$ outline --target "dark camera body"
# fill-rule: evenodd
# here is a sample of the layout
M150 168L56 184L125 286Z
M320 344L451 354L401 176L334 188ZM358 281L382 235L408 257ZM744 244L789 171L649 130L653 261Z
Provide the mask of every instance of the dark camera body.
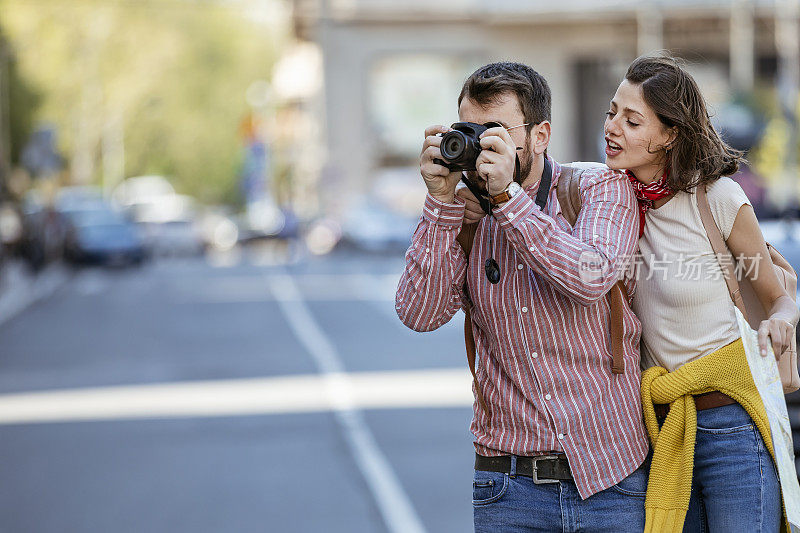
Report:
M488 123L484 125L468 122L458 122L451 125L452 131L443 134L440 149L442 159L434 159L435 163L445 166L451 171L471 171L475 170L476 161L482 149L480 145L480 135L489 128L498 125L493 123Z

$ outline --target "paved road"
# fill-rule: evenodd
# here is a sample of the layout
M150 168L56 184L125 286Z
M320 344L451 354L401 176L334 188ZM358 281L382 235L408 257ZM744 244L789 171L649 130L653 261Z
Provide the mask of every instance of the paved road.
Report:
M340 255L289 265L260 261L168 260L131 270L87 269L75 273L58 289L0 325L0 532L368 532L399 531L462 532L471 530L471 396L462 347L460 316L437 332L421 335L405 329L393 314L393 295L403 257Z

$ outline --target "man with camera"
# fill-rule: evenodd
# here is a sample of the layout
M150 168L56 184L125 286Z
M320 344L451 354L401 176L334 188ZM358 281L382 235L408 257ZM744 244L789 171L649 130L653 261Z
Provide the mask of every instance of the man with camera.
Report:
M421 220L414 234L396 296L396 312L405 325L417 331L432 331L450 320L460 308L469 313L467 327L477 352L474 387L476 399L471 427L476 454L473 493L475 531L643 531L648 444L641 417L639 354L640 325L626 301L621 311L621 362L612 369L611 306L605 296L618 281L626 259L634 255L637 239L637 203L624 175L601 168L585 170L580 179L580 211L573 226L563 217L556 189L564 168L545 153L550 139L550 90L544 78L528 66L517 63L495 63L480 68L466 80L458 100L460 121L452 127L432 126L426 130L419 168L428 190ZM464 224L478 221L469 258L456 239ZM469 189L456 190L464 169ZM474 213L479 200L487 215L479 219ZM465 222L465 201L471 206Z

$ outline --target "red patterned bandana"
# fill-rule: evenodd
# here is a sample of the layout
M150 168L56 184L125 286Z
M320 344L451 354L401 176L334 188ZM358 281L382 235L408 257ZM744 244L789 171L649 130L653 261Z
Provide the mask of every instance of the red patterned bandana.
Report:
M643 235L645 224L645 216L648 209L652 207L654 201L660 199L673 195L675 193L666 185L668 173L666 169L659 179L647 185L637 180L633 173L626 169L626 174L630 181L639 204L640 220L639 237Z

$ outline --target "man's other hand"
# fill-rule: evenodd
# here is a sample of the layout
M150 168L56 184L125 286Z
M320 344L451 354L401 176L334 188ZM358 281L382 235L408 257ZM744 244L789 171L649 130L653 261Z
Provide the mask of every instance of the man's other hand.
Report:
M465 210L463 224L473 224L479 222L486 214L481 207L480 203L472 192L465 186L457 189L456 194L458 196L465 201Z
M505 190L514 178L516 158L516 147L507 130L502 127L494 127L486 130L480 137L480 143L482 150L476 161L476 169L479 175L485 182L490 196L496 195Z
M438 200L445 203L453 203L455 192L455 188L461 177L461 171L451 172L447 167L433 162L434 159L442 159L440 148L442 137L438 135L450 131L450 127L439 125L429 126L425 131L425 139L421 153L420 164L421 174L429 193Z

